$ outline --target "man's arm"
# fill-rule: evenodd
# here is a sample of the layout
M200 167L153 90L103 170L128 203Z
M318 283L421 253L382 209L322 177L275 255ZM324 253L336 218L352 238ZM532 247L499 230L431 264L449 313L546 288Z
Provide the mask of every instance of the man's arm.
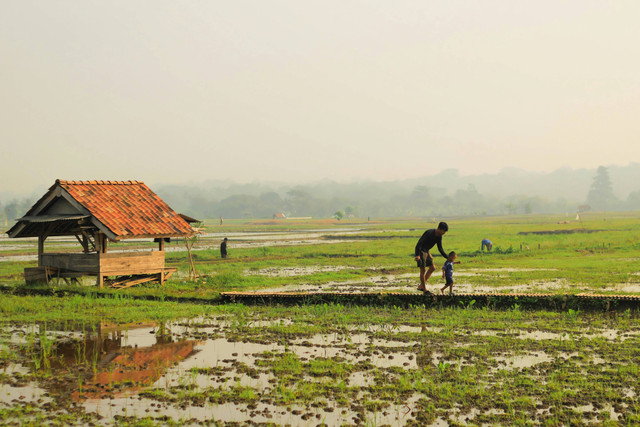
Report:
M448 256L444 251L442 245L442 240L440 239L439 241L438 239L437 246L440 253L444 258L448 258Z

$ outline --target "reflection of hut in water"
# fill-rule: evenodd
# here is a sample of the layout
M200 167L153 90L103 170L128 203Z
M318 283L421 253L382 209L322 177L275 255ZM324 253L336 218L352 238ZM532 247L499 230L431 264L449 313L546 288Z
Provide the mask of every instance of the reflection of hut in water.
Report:
M184 218L175 212L143 183L138 181L69 181L57 180L47 193L6 233L13 238L38 237L38 267L25 269L25 279L27 283L48 282L51 278L76 279L83 276L96 276L98 285L102 287L104 283L120 288L155 280L163 283L176 269L165 267L164 242L172 237L187 237L194 234L194 230ZM158 243L158 251L111 253L107 251L109 241L115 242L136 238L150 238ZM71 236L76 238L82 247L82 253L45 253L45 240L53 236Z
M164 325L160 325L155 336L155 344L143 347L135 345L123 346L126 335L140 328L150 329L153 325L142 325L128 326L126 331L120 326L99 324L92 328L85 329L84 336L81 341L75 340L61 342L56 345L52 354L50 366L53 371L62 370L69 372L77 371L83 378L81 390L75 383L69 383L66 390L56 390L70 396L74 399L101 398L118 394L138 391L140 388L152 385L172 366L194 355L198 351L194 347L200 342L192 340L187 340L172 342L170 335L164 333ZM51 331L55 329L48 325L47 330ZM66 387L58 383L58 387Z

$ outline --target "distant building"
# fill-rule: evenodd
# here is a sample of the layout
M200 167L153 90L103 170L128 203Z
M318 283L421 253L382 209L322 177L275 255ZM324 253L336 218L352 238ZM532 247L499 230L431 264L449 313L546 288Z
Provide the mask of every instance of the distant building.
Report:
M287 217L284 213L280 212L273 214L273 219L286 219Z

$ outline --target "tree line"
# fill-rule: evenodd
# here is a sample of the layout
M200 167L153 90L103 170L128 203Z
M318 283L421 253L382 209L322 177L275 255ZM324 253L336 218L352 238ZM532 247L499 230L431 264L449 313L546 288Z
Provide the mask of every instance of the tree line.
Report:
M342 183L327 180L309 184L299 185L259 183L241 184L230 182L207 182L197 185L152 185L153 190L175 210L197 218L271 218L278 212L290 217L391 217L414 216L430 217L542 213L570 213L582 210L612 211L640 209L640 164L632 164L626 167L600 167L596 170L561 170L543 174L511 169L493 175L461 176L454 170L448 170L432 176L406 181ZM0 202L0 220L3 214L10 221L22 216L42 194ZM615 190L622 186L627 193L620 197Z
M277 213L283 213L290 217L351 217L454 216L547 213L561 212L570 213L586 209L597 210L631 210L640 209L640 179L633 182L638 188L623 198L616 196L608 168L601 167L587 176L582 172L573 177L555 171L542 179L538 174L532 177L522 176L522 171L510 171L521 178L516 178L504 172L497 177L477 177L478 186L467 177L460 177L451 171L417 180L386 182L339 183L328 180L306 185L283 185L258 183L200 186L162 186L158 193L175 209L200 218L271 218ZM493 188L486 184L491 179L512 185L511 192ZM631 165L634 171L640 176L640 165ZM579 182L582 186L582 196L575 190ZM529 194L519 193L518 188L528 188ZM557 188L567 188L566 194L557 192ZM537 194L534 189L536 182L540 185ZM486 188L483 192L478 189L480 185ZM557 182L553 182L553 176L559 177Z

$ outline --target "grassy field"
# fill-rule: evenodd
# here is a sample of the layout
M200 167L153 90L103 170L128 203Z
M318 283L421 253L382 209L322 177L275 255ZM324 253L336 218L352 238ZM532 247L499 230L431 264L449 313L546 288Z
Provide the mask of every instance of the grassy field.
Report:
M179 273L162 288L156 285L142 286L124 292L135 293L193 296L211 298L224 291L271 289L296 289L304 285L313 285L320 289L340 288L340 283L359 282L359 290L367 290L367 278L379 277L382 271L388 280L397 284L394 290L413 291L417 282L417 272L412 257L414 246L424 229L434 226L433 222L382 219L370 221L227 221L221 226L215 224L206 227L207 233L216 233L215 237L202 237L195 246L194 257L197 270L202 277L195 281L188 281L187 251L167 252L167 265L178 268ZM458 292L493 292L506 293L516 291L562 293L640 293L640 228L639 213L635 213L583 214L580 221L562 216L534 216L449 219L450 231L444 238L444 249L458 252L461 263L455 271ZM7 286L23 285L22 269L36 265L35 261L3 262L0 244L0 284ZM296 239L280 238L256 240L252 236L261 233L299 233L314 229L330 230L331 234L320 236L316 244L296 244ZM217 246L221 236L233 234L229 244L230 258L221 260ZM484 237L494 241L494 250L489 253L480 251L480 242ZM32 242L21 251L22 255L34 255L36 248ZM433 287L441 284L440 272L436 271L431 281ZM181 243L171 243L170 248L181 249ZM439 267L444 259L435 258ZM385 290L370 286L371 291ZM77 250L72 244L67 250ZM303 269L298 275L294 269ZM406 277L415 274L415 279Z
M75 287L54 284L57 296L17 296L6 292L0 299L0 423L19 425L54 424L103 425L271 425L585 425L640 425L640 324L637 311L600 312L524 310L517 304L498 311L469 302L459 307L430 309L417 305L405 308L339 305L251 306L219 303L220 291L286 289L416 292L417 272L411 255L419 235L434 222L378 219L370 221L225 221L224 226L212 225L196 246L212 248L195 251L199 279L189 281L186 252L167 252L168 262L181 273L162 287L156 284L100 293L92 286ZM542 216L446 219L451 229L444 239L445 250L456 250L462 263L456 266L456 290L506 293L538 290L558 294L587 292L635 294L640 283L640 223L637 213L583 215L581 222L562 216ZM9 289L24 288L20 272L34 261L0 261L0 284ZM264 233L309 233L324 230L312 243L296 244L301 238L264 238ZM230 258L222 261L216 248L222 234L230 237ZM169 296L204 298L211 304L162 301ZM483 237L495 242L491 254L479 250ZM36 251L25 246L10 253L28 255ZM429 284L434 290L441 286L441 278L434 275ZM142 296L160 297L152 302L135 298Z

